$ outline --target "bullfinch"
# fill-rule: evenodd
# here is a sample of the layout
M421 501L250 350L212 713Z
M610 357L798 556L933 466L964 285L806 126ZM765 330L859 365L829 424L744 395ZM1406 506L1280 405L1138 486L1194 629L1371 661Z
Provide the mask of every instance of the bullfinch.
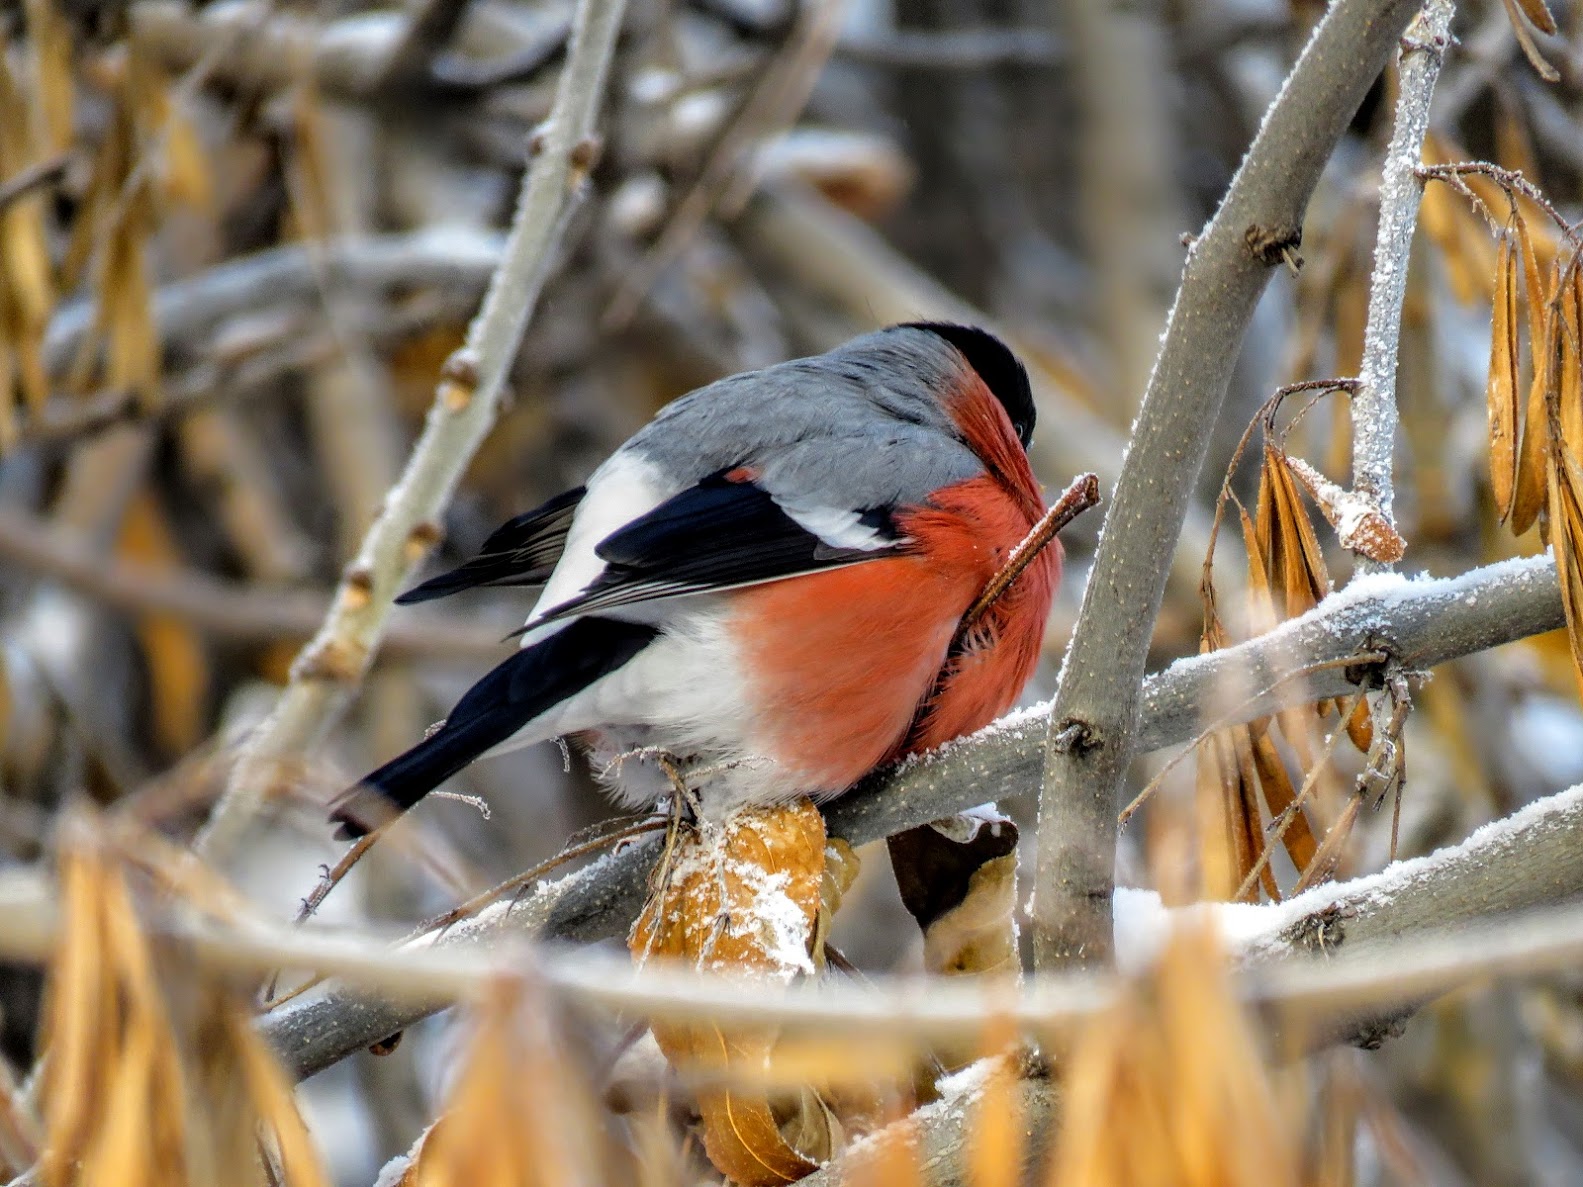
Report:
M481 586L543 585L516 652L477 682L429 737L371 773L331 806L342 837L359 836L395 817L482 754L565 736L587 748L625 806L647 805L671 792L670 776L642 756L671 755L705 816L717 817L740 805L837 795L876 767L980 728L1012 706L1034 669L1061 566L1060 546L1053 542L959 639L961 618L1046 510L1026 454L1036 416L1026 371L1009 348L985 329L916 322L862 336L828 353L722 379L673 401L597 469L585 484L503 524L474 558L397 599L412 604Z

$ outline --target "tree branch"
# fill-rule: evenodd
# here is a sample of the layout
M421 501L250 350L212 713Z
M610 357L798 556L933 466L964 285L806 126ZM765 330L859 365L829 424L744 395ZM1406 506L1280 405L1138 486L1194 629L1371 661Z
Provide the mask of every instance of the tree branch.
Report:
M1151 749L1188 741L1203 724L1203 709L1229 679L1262 691L1237 707L1241 721L1268 714L1277 707L1342 695L1355 689L1343 667L1326 667L1302 682L1289 675L1366 651L1383 648L1401 667L1414 671L1563 625L1564 619L1554 562L1545 557L1490 566L1454 579L1374 581L1365 591L1341 591L1313 612L1249 643L1180 661L1145 682L1139 748ZM855 789L824 808L830 834L860 845L992 799L1026 791L1038 778L1050 707L1041 704ZM542 884L513 908L497 907L447 932L446 946L497 943L502 932L588 942L622 935L636 918L660 842L644 839L554 883ZM351 986L327 983L270 1015L263 1025L289 1066L302 1075L311 1074L445 1006L445 1001L391 1003Z
M9 566L27 569L124 612L169 614L215 636L249 643L310 638L323 620L328 599L324 593L254 586L221 580L195 569L160 571L128 563L86 543L60 524L50 524L12 508L0 507L0 558ZM405 616L393 626L385 646L395 655L494 657L500 653L502 629L463 620L454 615L429 613Z
M349 236L267 250L213 267L197 275L161 286L154 298L154 318L166 350L199 343L228 320L277 308L299 311L303 306L318 307L326 287L365 293L387 293L399 289L434 287L463 296L481 291L501 258L503 239L498 233L457 227L378 236ZM58 309L47 330L43 350L47 368L55 373L67 367L94 328L94 306L91 300L75 300Z
M526 177L504 255L462 349L447 361L423 432L400 479L343 575L324 626L294 662L291 678L274 712L250 737L210 821L195 843L199 854L222 863L266 802L282 761L298 758L320 740L354 691L380 641L398 585L438 534L437 520L462 473L495 420L508 371L550 269L558 243L598 154L595 120L625 6L623 0L581 0L551 116L535 140L536 157Z
M1379 217L1359 385L1350 400L1354 428L1353 489L1373 500L1387 521L1393 524L1393 459L1398 420L1396 385L1402 314L1406 291L1410 256L1423 184L1418 175L1434 89L1449 42L1450 23L1455 7L1453 0L1428 0L1404 37L1394 126L1382 169ZM1360 569L1385 567L1360 556Z
M1142 680L1153 625L1158 615L1169 563L1248 322L1273 268L1299 246L1304 209L1325 163L1416 8L1415 0L1340 0L1328 10L1274 103L1215 216L1192 249L1122 469L1063 670L1051 721L1040 800L1033 928L1036 967L1045 972L1074 963L1107 961L1112 949L1110 904L1116 847L1115 801L1138 738Z

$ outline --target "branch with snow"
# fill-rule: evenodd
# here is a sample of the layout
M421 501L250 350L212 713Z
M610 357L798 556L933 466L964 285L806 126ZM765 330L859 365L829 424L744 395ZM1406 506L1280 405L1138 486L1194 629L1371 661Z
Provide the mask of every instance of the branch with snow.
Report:
M578 6L566 60L549 118L535 138L533 163L526 176L502 258L463 347L446 362L425 426L404 471L343 575L322 628L294 661L288 685L270 716L249 738L207 826L194 843L198 853L212 862L224 862L267 802L284 765L297 762L322 739L359 684L380 641L398 586L438 536L437 521L460 477L495 421L512 361L600 149L594 126L625 7L624 0L583 0Z
M1169 562L1249 322L1272 269L1292 257L1300 241L1304 210L1326 161L1419 5L1413 0L1341 0L1330 7L1272 105L1220 208L1192 248L1112 501L1051 716L1040 802L1035 890L1034 948L1037 968L1046 971L1076 962L1106 963L1111 950L1110 900L1115 859L1115 800L1137 742L1147 652L1163 595Z
M1568 967L1583 946L1583 879L1575 873L1577 847L1583 840L1583 788L1573 788L1484 827L1459 845L1340 885L1321 886L1285 903L1254 906L1222 903L1185 910L1212 911L1239 970L1240 988L1248 1001L1265 1006L1277 1050L1310 1050L1340 1042L1371 1047L1398 1031L1416 1007L1454 984L1483 975L1510 976L1539 969ZM897 1141L918 1142L923 1182L940 1185L969 1182L968 1153L986 1065L980 1062L942 1083L942 1098L866 1139L803 1182L823 1187L869 1181L863 1172L877 1145ZM1124 972L1142 971L1160 953L1179 913L1163 908L1152 891L1120 889L1114 898L1117 956ZM1022 1080L1018 1113L1025 1157L1032 1161L1052 1130L1059 1092L1047 1079ZM1531 864L1559 878L1553 884L1518 873Z
M1417 173L1428 128L1432 96L1448 45L1455 0L1428 0L1403 39L1394 126L1382 169L1379 217L1359 383L1351 401L1354 428L1353 488L1387 523L1392 526L1394 446L1398 422L1396 386L1402 316L1411 251L1423 185ZM1363 571L1382 562L1359 549ZM1356 543L1342 540L1349 549Z
M1365 577L1308 613L1249 643L1181 661L1148 679L1144 687L1138 745L1145 751L1188 741L1203 727L1205 708L1229 680L1257 692L1236 707L1235 719L1250 720L1282 707L1346 694L1377 670L1365 664L1351 673L1337 662L1362 653L1383 651L1405 670L1427 670L1445 661L1556 628L1564 621L1554 562L1545 557L1496 564L1453 579L1413 580L1389 573ZM859 845L991 800L1026 791L1038 778L1050 706L1039 705L1011 716L991 727L853 790L824 808L829 832ZM514 906L498 906L449 930L442 944L462 952L499 942L504 934L591 942L624 934L638 914L660 846L657 839L639 840L556 882L541 885ZM299 1075L311 1074L443 1007L448 998L388 1000L350 984L330 983L311 991L264 1020L263 1027L284 1059ZM1549 877L1536 867L1518 879Z

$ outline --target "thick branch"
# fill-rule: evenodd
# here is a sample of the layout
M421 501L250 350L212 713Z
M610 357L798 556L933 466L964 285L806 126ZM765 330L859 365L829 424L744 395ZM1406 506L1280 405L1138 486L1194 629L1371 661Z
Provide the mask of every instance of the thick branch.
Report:
M623 0L581 0L551 116L537 138L535 160L526 177L504 255L462 349L446 365L423 432L400 479L343 575L324 626L294 662L290 681L272 715L250 736L226 789L196 847L207 859L219 861L232 851L269 796L281 761L298 759L320 741L351 696L380 641L398 585L437 535L436 523L462 473L493 424L511 363L548 274L568 219L599 150L593 129L624 8Z
M1274 708L1343 694L1355 688L1343 667L1326 667L1305 681L1281 677L1376 648L1386 649L1404 668L1415 670L1561 626L1564 620L1554 563L1548 557L1495 565L1454 579L1374 581L1371 592L1342 591L1310 614L1250 643L1181 661L1145 682L1139 747L1150 749L1188 741L1203 725L1203 709L1228 680L1263 692L1237 707L1240 721L1267 714ZM829 831L859 845L991 799L1026 791L1039 775L1049 707L1039 705L840 797L825 809ZM497 942L502 932L589 941L622 935L636 916L659 848L657 841L637 842L562 880L541 886L512 911L498 909L452 930L445 942L467 945ZM346 985L328 985L312 991L264 1023L280 1051L298 1074L310 1074L444 1006L444 1001L392 1003Z
M1324 17L1272 107L1216 215L1192 248L1115 492L1063 672L1052 718L1040 804L1035 890L1034 947L1037 968L1046 971L1076 962L1106 962L1112 947L1110 904L1115 854L1114 802L1138 738L1143 672L1172 554L1248 322L1272 270L1297 251L1305 207L1326 161L1416 8L1415 0L1338 0Z

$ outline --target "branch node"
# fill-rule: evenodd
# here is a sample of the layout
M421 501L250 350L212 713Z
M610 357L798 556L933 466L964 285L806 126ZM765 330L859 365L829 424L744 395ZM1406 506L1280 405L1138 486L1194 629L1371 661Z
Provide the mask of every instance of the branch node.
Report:
M1280 942L1289 946L1317 954L1328 955L1336 951L1345 940L1346 921L1356 915L1356 910L1338 903L1331 903L1299 919L1280 933Z
M367 605L372 595L374 584L374 575L368 567L360 565L349 569L344 573L341 594L343 604L350 610L360 610Z
M405 549L408 566L417 564L439 543L443 536L442 527L430 518L414 524L408 534Z
M1249 225L1244 234L1245 245L1256 260L1267 266L1274 266L1284 262L1295 273L1303 261L1296 251L1302 244L1302 231L1299 225L1291 223L1262 224L1255 223Z
M1061 722L1052 736L1052 747L1057 753L1083 755L1099 748L1101 742L1096 732L1089 723L1076 718L1067 718Z
M570 150L569 159L571 174L568 180L568 188L576 188L596 166L602 153L603 141L597 134L590 134L577 142Z

